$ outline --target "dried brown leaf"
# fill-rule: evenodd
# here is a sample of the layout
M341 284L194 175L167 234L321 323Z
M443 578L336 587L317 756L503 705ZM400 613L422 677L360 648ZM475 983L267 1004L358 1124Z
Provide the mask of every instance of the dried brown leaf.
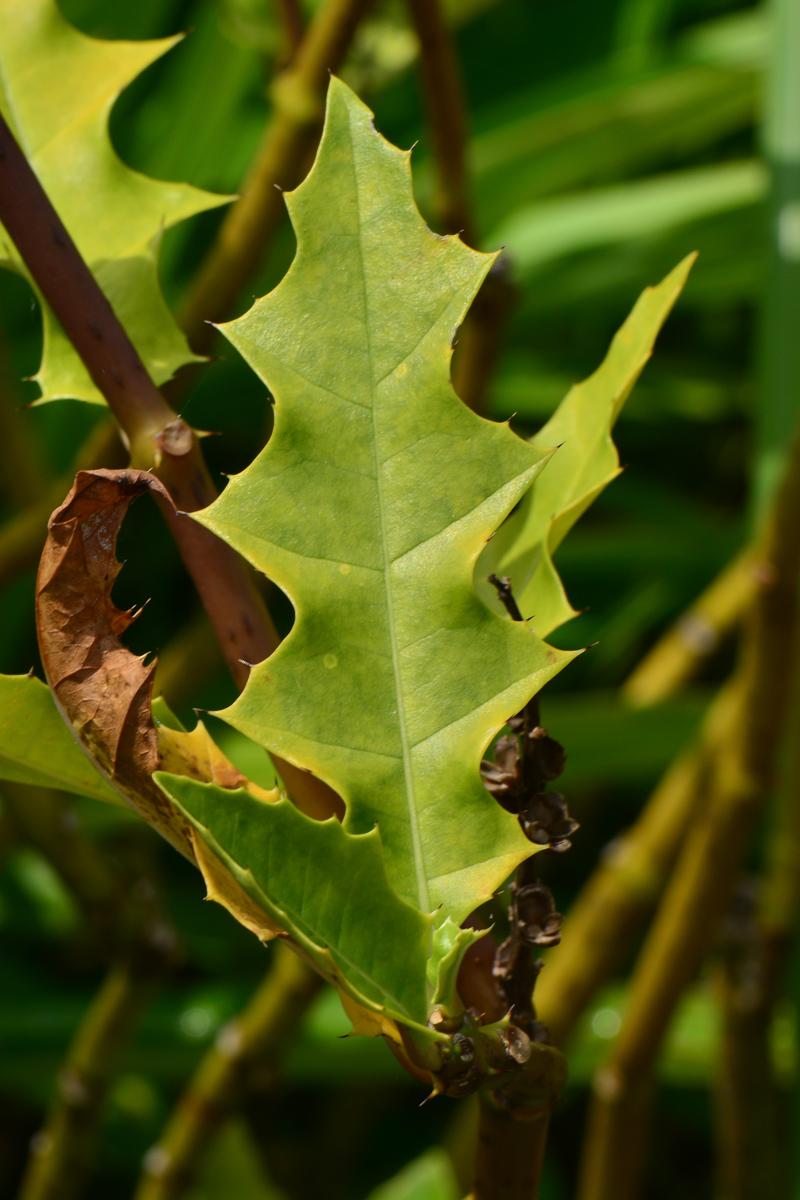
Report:
M187 858L197 861L190 826L152 779L154 771L165 770L231 788L244 787L264 799L278 799L244 778L216 746L201 723L191 734L155 726L151 710L155 661L148 664L125 647L119 638L135 618L135 614L117 609L110 595L120 568L115 556L117 536L132 499L149 492L170 505L169 495L156 477L142 470L99 470L78 472L72 491L51 517L37 581L36 604L40 650L46 677L59 708L89 757L133 808Z

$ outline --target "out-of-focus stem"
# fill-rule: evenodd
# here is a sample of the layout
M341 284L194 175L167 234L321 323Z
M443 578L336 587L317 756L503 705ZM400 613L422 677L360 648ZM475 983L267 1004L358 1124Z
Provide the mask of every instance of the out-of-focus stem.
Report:
M302 42L304 31L304 19L298 0L277 0L277 6L285 32L288 54L290 60L296 54Z
M566 916L562 944L547 954L546 964L536 984L537 1011L558 1045L563 1045L595 991L613 974L652 911L666 883L695 812L702 806L710 763L716 747L724 737L733 714L733 698L728 687L719 694L708 715L698 744L679 758L665 775L635 825L612 844Z
M221 1030L213 1048L205 1055L167 1124L158 1143L148 1151L134 1200L177 1200L190 1185L203 1153L218 1130L239 1102L250 1068L257 1065L260 1075L267 1068L277 1069L278 1062L322 986L322 979L284 944L277 943L273 952L275 960L267 977L244 1011Z
M718 1194L722 1200L782 1200L791 1194L791 1140L780 1120L781 1094L773 1074L770 1033L776 1002L780 996L788 958L797 934L800 900L800 744L796 734L800 722L800 662L795 669L794 692L789 730L765 851L763 877L753 902L742 915L735 909L728 921L719 979L723 1024L722 1050L716 1090Z
M715 1083L717 1196L722 1200L778 1200L791 1194L780 1190L782 1156L777 1122L778 1106L772 1071L769 1038L774 996L772 982L762 976L770 949L763 941L754 912L740 913L741 901L725 921L721 959L717 972L717 988L723 1027L719 1060Z
M631 707L642 708L658 704L685 686L741 620L758 587L758 554L749 547L734 559L644 657L626 681L621 690L622 697Z
M19 1200L72 1200L80 1195L90 1173L108 1089L121 1058L162 974L174 960L177 944L176 934L160 913L156 888L148 879L140 879L130 891L126 890L100 851L77 827L72 813L56 792L5 781L1 790L7 815L18 835L41 852L75 896L102 936L112 965L75 1034L60 1071L44 1127L34 1138Z
M439 0L407 0L420 44L420 61L439 179L439 219L445 233L460 233L467 245L476 245L467 150L466 104L456 51ZM483 412L486 389L498 357L507 318L516 293L507 276L507 265L500 259L490 272L472 306L460 331L453 363L453 380L456 393L475 412Z
M240 199L230 209L180 308L177 317L195 351L206 352L214 335L210 323L228 318L241 292L260 265L268 241L286 211L281 191L297 187L321 126L329 72L339 69L354 33L372 0L326 0L305 34L288 70L277 77L272 86L273 116L244 184Z
M782 486L778 491L762 544L761 584L748 618L735 684L734 711L727 735L710 770L707 803L694 822L633 976L625 1021L611 1057L596 1077L581 1173L579 1200L634 1200L640 1191L641 1173L620 1174L622 1159L637 1152L630 1133L641 1119L641 1107L656 1056L677 1001L695 973L730 902L739 867L759 807L774 782L778 749L786 721L796 640L797 592L800 556L800 440L795 440Z
M19 1200L70 1200L81 1195L92 1168L98 1128L108 1088L132 1033L174 951L175 939L168 927L160 925L111 968L76 1033L58 1077L55 1094L44 1128L34 1137L28 1167L19 1194Z
M516 290L509 277L508 265L503 256L494 264L473 303L459 332L453 360L453 385L459 397L475 412L484 413L487 390L501 352L507 322L516 299Z
M439 179L438 213L444 233L460 234L467 244L474 245L475 232L473 226L469 174L466 155L466 108L458 60L439 0L406 0L420 44L420 62Z
M550 1110L541 1111L530 1121L516 1121L498 1107L491 1097L481 1094L480 1100L476 1162L473 1192L474 1200L536 1200L538 1193L547 1142L550 1116Z
M73 811L65 803L59 793L43 788L4 780L0 788L5 809L16 832L44 856L79 902L89 918L106 926L117 921L124 895L109 864L91 841L84 836L78 827ZM118 936L118 930L109 930L112 943Z

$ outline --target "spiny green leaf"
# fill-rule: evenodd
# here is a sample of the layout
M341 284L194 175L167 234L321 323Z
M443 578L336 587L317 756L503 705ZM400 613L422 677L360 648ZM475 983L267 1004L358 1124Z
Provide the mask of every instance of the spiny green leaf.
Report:
M612 343L603 363L591 377L571 389L551 419L532 440L534 447L560 446L544 473L537 479L515 513L483 551L476 568L476 584L487 603L499 606L494 591L485 580L490 573L510 576L519 608L542 638L576 615L568 600L551 557L569 530L604 488L620 473L619 459L610 433L618 414L650 356L657 335L682 290L695 256L689 255L658 286L645 289Z
M190 216L224 202L224 198L184 185L153 181L123 165L113 150L107 128L109 113L120 91L179 39L170 38L140 43L89 39L67 23L52 0L0 0L0 107L64 223L125 326L144 363L158 385L170 378L178 367L194 358L162 299L157 276L156 251L161 231ZM50 310L44 305L44 356L36 378L42 390L41 402L68 396L102 404L102 398ZM1 228L3 265L28 274Z
M429 1010L424 978L433 921L399 898L388 885L379 832L350 835L335 818L319 823L301 813L288 799L268 804L243 790L232 791L184 777L158 772L154 778L254 902L295 939L323 971L360 1003L372 1009L382 1009L399 1022L425 1027Z
M58 710L48 687L35 677L0 675L0 779L54 788L124 806L124 801L95 769L87 755L82 751Z
M515 819L488 796L479 777L479 759L494 734L572 656L545 646L525 626L500 618L479 601L472 584L473 564L485 543L549 457L502 426L481 419L459 402L449 382L450 342L493 259L427 230L412 200L409 157L374 132L370 112L344 84L333 79L319 156L308 179L286 199L299 241L296 260L279 288L223 330L277 398L274 434L264 452L198 518L284 588L296 608L296 626L274 655L252 671L245 692L223 717L256 742L323 777L345 798L347 830L364 834L378 825L391 885L424 913L437 908L459 922L532 852Z

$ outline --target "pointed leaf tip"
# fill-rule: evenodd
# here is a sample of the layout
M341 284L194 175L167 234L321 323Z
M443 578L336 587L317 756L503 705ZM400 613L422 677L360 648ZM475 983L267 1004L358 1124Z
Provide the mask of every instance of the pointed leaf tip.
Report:
M324 131L313 169L287 200L297 237L297 256L279 287L222 330L258 373L275 398L275 428L267 448L199 518L283 588L296 608L296 626L268 663L254 667L244 693L224 717L258 743L329 782L347 803L347 831L360 834L379 827L390 885L419 910L462 919L530 852L515 820L488 797L478 775L482 753L496 731L571 657L545 646L525 627L512 628L487 610L472 589L473 564L484 544L539 472L547 454L466 408L452 390L449 374L451 337L495 258L429 232L414 203L408 157L374 130L370 109L335 76L329 87Z

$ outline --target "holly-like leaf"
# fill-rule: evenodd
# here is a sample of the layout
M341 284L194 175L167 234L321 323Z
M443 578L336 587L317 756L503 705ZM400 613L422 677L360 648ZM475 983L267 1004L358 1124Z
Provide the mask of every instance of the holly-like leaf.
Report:
M459 922L532 851L515 818L490 799L479 777L479 761L491 738L571 656L543 644L526 626L492 614L473 591L473 568L480 550L547 461L547 453L466 409L451 389L449 369L453 336L493 259L428 231L412 200L409 155L390 146L373 128L370 110L336 78L329 89L326 124L317 160L307 180L286 198L298 240L297 258L280 286L223 330L277 398L274 434L264 451L198 518L286 590L296 609L296 625L272 658L254 668L243 695L222 716L265 748L321 776L344 797L348 834L368 834L378 825L390 886L424 914L437 910Z
M157 385L167 380L179 366L194 359L163 298L158 284L156 254L161 231L186 218L227 200L186 185L153 181L125 166L113 150L107 128L111 107L121 90L180 39L170 38L144 42L100 41L83 36L64 19L53 0L0 0L0 107L59 214L118 315ZM36 378L43 393L38 403L67 396L103 404L102 398L48 306L43 304L44 341L42 362ZM28 276L10 240L0 226L0 263Z
M658 286L645 289L614 339L602 364L586 381L573 386L552 417L530 443L536 448L559 446L543 475L538 477L520 505L479 557L475 575L478 591L488 604L502 611L493 588L486 582L489 573L510 577L519 608L540 637L545 637L575 615L553 563L552 555L577 520L621 470L611 431L617 417L650 356L658 333L681 292L696 255L688 255Z
M301 813L289 800L268 803L243 790L232 791L191 779L158 772L156 780L249 897L310 956L321 972L366 1008L383 1012L405 1025L425 1028L429 1009L426 985L426 966L434 919L421 913L396 895L387 882L379 830L359 835L349 834L335 818L319 823ZM457 931L471 941L477 936L471 931Z
M54 788L120 805L125 803L94 767L88 756L83 752L64 721L48 688L36 677L0 675L0 779Z

